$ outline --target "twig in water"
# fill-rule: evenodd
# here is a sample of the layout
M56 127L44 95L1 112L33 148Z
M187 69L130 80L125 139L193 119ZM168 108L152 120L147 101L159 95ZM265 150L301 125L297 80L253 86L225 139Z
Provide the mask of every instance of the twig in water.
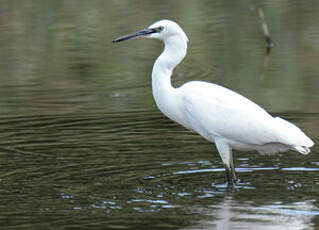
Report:
M265 36L267 47L267 51L266 49L267 54L268 56L271 50L272 44L269 31L267 22L266 22L263 10L260 7L258 11L262 22L262 28Z

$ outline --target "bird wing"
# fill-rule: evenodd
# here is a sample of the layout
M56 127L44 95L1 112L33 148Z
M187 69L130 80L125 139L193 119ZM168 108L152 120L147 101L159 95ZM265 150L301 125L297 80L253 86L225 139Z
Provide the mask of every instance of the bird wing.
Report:
M197 81L186 83L181 87L183 98L186 119L187 119L190 127L197 132L206 137L210 136L221 137L241 142L241 143L261 145L266 143L279 142L274 127L274 118L267 113L266 111L250 100L224 87L209 83Z

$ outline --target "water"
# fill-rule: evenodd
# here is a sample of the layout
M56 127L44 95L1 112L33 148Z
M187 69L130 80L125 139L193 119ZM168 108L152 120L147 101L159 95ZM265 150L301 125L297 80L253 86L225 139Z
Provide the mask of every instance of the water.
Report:
M215 82L238 91L264 107L274 115L283 117L297 124L317 143L319 134L318 121L319 30L317 26L319 7L318 1L208 1L85 1L2 1L0 8L0 186L0 223L3 229L319 229L319 167L318 146L314 147L312 153L306 156L291 152L272 156L264 156L252 153L235 153L235 164L240 181L232 190L226 187L222 164L215 147L198 136L165 118L157 109L152 98L149 78L154 60L163 47L158 41L136 40L117 45L111 44L111 40L118 36L140 29L161 18L168 18L178 21L190 38L188 56L175 71L173 84L177 86L189 80L197 79ZM274 45L265 66L266 47L257 11L261 6L264 10Z

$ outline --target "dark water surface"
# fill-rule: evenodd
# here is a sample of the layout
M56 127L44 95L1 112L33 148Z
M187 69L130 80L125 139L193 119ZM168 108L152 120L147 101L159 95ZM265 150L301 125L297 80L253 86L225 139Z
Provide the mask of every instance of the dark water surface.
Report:
M161 18L175 19L184 29L190 39L188 56L175 71L173 84L177 86L189 80L198 79L214 82L236 90L264 107L274 115L282 117L296 124L318 143L319 133L319 2L314 0L302 1L152 1L43 1L1 1L0 8L0 222L1 229L263 229L319 229L319 149L316 144L311 154L305 156L292 152L271 156L235 152L235 163L240 181L232 190L226 187L222 164L215 147L198 136L165 118L157 109L152 99L150 75L153 62L163 47L158 41L136 40L117 45L111 44L111 40L118 36L140 29ZM267 61L265 41L257 11L261 7L264 11L274 45Z

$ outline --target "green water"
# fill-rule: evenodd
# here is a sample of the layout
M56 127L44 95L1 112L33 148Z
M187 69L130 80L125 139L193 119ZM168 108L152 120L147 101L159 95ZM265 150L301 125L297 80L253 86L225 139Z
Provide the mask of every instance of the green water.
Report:
M189 80L205 80L231 88L258 103L273 115L280 116L296 124L317 143L319 135L319 28L319 2L314 0L302 1L214 1L206 0L148 1L144 0L94 1L16 1L2 0L0 6L0 229L263 229L319 229L319 150L316 144L310 154L305 156L292 152L271 156L262 156L255 153L233 153L240 183L231 190L225 184L223 165L214 146L163 116L156 107L152 97L150 76L153 63L163 46L159 41L136 40L114 45L110 41L119 36L144 28L158 19L166 18L178 21L190 39L187 58L175 69L173 85L178 86ZM258 11L259 7L264 10L273 44L270 56L266 57L266 46Z

